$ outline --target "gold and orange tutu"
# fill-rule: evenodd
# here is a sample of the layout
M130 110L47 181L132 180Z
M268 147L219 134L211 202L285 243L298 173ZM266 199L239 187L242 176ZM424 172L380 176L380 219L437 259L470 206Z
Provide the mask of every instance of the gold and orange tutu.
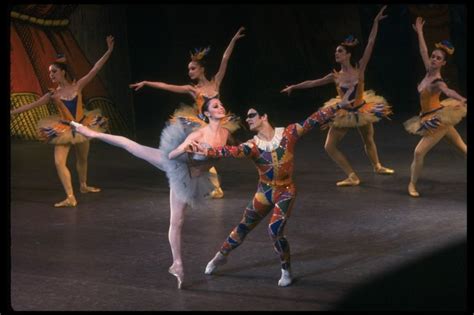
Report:
M431 111L415 116L404 122L404 126L408 133L423 136L427 134L435 132L444 126L453 126L459 123L467 113L467 106L463 102L450 98L448 98L440 102L441 106Z
M58 115L51 115L40 120L37 125L38 137L40 140L51 144L75 144L84 142L89 140L88 138L74 131L69 124L70 121L64 119ZM84 115L82 119L78 121L80 123L95 131L102 132L107 131L108 119L101 115L100 109L95 109L91 111L84 111Z
M332 126L342 128L352 128L367 125L365 124L377 122L382 118L387 118L392 112L391 107L384 97L375 94L374 90L368 90L363 93L364 102L360 105L338 110L332 121L322 126L322 129ZM324 103L323 107L332 107L341 102L341 97L337 96Z

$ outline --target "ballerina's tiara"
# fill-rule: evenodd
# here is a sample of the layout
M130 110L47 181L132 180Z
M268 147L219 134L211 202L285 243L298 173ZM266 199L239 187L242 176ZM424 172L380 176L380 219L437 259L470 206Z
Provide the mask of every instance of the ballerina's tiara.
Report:
M341 44L345 46L347 46L351 47L355 46L359 43L358 39L353 36L354 35L348 35Z
M55 62L62 63L66 63L66 58L64 54L57 54L56 57Z
M436 48L444 50L447 54L451 55L454 53L455 49L453 45L447 40L444 40L440 42L435 44L435 46Z
M205 48L194 49L194 53L192 52L190 52L191 60L194 61L198 61L200 60L209 53L210 49L210 46L209 46Z

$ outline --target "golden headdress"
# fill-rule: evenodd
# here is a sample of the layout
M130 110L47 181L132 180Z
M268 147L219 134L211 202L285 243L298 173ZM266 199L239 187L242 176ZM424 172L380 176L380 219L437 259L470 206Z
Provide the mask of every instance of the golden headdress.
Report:
M194 53L192 52L190 52L190 56L192 61L199 61L203 58L208 54L210 50L210 46L209 46L205 48L194 49Z
M435 47L439 49L441 49L447 53L448 55L452 55L454 53L455 49L453 45L447 40L444 40L440 42L435 44Z

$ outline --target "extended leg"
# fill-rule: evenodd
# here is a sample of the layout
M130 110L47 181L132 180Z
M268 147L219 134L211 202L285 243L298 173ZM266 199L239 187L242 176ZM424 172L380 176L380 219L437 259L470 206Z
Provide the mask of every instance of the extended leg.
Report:
M414 157L413 161L411 165L411 175L410 182L408 188L409 195L413 197L418 197L419 195L416 189L416 184L421 173L423 167L425 155L443 138L447 131L447 129L443 130L439 130L434 133L423 136L416 147L414 151Z
M367 125L361 126L358 129L360 135L361 135L364 145L365 151L371 162L375 172L379 174L393 174L394 170L389 168L383 167L379 160L377 149L374 139L374 128L372 123L368 123Z
M234 249L240 245L248 234L269 212L272 208L273 204L265 197L265 193L262 191L258 191L251 202L250 202L245 210L242 220L232 231L224 242L219 252L215 256L207 265L205 270L205 274L211 274L216 269L218 265L223 265L226 261L226 256Z
M120 136L112 135L100 132L94 131L85 126L74 124L75 128L78 133L82 134L87 137L92 138L98 139L114 146L122 148L126 150L135 156L148 162L158 168L164 171L164 159L166 158L161 150L154 148L141 145L127 138Z
M281 277L277 284L280 286L287 286L292 284L290 246L284 234L284 229L291 212L295 200L296 194L295 187L291 185L289 189L283 188L278 188L275 194L275 206L273 209L273 213L268 226L268 231L273 243L274 248L280 257L281 269Z

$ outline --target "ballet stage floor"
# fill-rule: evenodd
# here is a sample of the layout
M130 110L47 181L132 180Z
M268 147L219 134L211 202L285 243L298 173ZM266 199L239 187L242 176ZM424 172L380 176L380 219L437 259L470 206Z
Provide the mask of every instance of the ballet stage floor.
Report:
M257 172L251 161L230 159L220 161L217 167L225 194L224 199L207 201L206 208L187 209L183 233L183 251L186 276L183 290L177 290L176 279L167 272L172 260L167 235L169 223L169 190L165 174L121 149L96 141L92 142L89 160L89 184L103 188L101 193L79 194L74 151L70 151L69 164L79 205L75 208L53 208L52 204L65 198L55 169L52 146L30 141L11 140L11 194L10 207L11 263L8 307L18 311L167 310L273 310L466 310L468 306L466 295L467 279L466 245L467 229L467 160L443 140L427 155L418 188L422 196L416 199L407 195L410 164L418 137L406 134L400 121L384 121L375 126L375 138L382 163L397 170L394 176L374 175L358 133L354 130L347 134L340 146L349 159L362 181L361 186L340 188L334 184L345 176L323 150L325 133L313 130L297 144L295 174L298 196L286 230L292 254L293 285L283 288L276 286L280 275L279 261L266 230L269 217L253 230L239 248L232 252L227 263L211 276L203 275L204 269L231 230L240 220L244 209L256 189ZM464 140L467 134L465 121L456 127Z

